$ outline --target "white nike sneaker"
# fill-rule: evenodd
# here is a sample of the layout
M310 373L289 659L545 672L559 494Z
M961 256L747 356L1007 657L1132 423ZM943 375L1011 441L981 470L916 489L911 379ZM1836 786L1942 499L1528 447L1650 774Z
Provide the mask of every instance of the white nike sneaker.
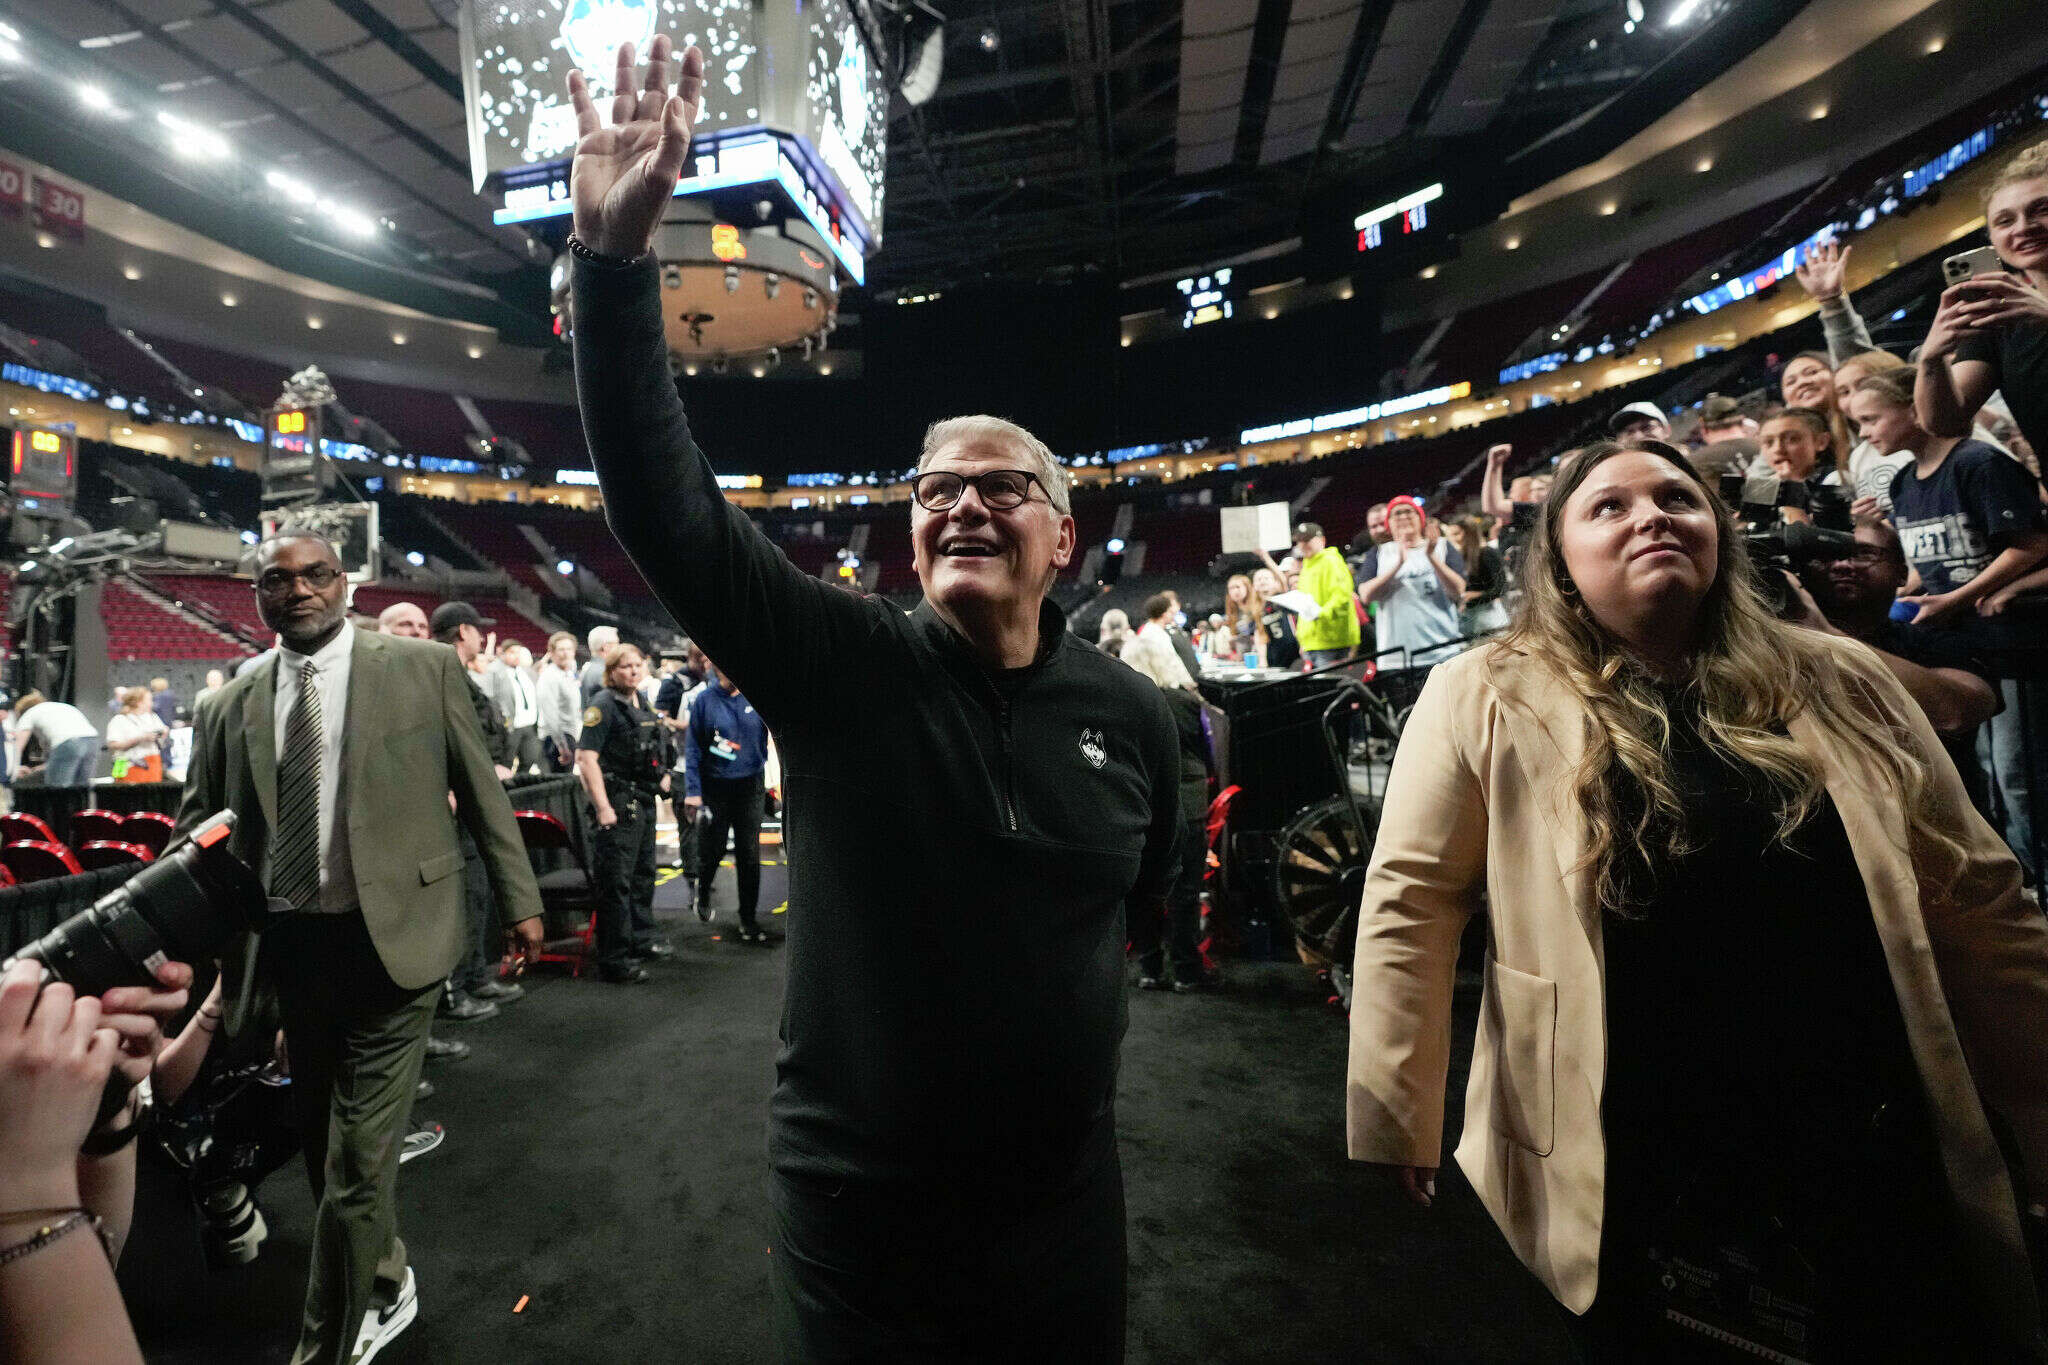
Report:
M354 1348L349 1358L350 1365L368 1365L382 1349L396 1339L417 1317L418 1301L415 1273L408 1265L403 1282L392 1303L375 1305L367 1312Z

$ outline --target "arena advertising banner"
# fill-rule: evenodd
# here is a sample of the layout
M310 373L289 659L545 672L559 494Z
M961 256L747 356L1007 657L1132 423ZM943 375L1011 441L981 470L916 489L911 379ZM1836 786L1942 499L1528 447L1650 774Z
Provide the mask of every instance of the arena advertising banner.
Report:
M265 511L261 519L264 538L291 531L307 532L324 536L335 546L339 559L351 583L372 582L380 573L380 550L378 505L374 503L319 503Z
M480 0L461 9L461 35L473 187L480 193L492 179L507 176L525 188L546 181L549 167L560 170L560 194L566 198L566 166L578 137L563 81L571 68L584 70L602 117L609 117L614 51L628 40L644 55L657 32L702 49L707 62L703 115L694 135L700 148L763 131L801 140L821 165L873 241L879 238L889 90L848 0ZM693 163L678 193L691 193L690 177L707 173Z
M85 225L85 201L83 193L41 176L32 179L32 187L36 226L52 234L76 240L83 240Z

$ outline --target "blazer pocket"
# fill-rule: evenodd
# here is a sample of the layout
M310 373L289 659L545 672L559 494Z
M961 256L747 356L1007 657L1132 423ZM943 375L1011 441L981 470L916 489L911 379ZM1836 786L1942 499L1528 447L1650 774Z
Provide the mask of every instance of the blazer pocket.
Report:
M1514 969L1489 959L1487 986L1498 1010L1497 1055L1489 1123L1501 1136L1539 1156L1548 1156L1554 1147L1554 1076L1557 1011L1556 985L1553 981Z
M461 869L464 861L460 851L453 851L422 861L419 865L419 877L422 885L429 885Z

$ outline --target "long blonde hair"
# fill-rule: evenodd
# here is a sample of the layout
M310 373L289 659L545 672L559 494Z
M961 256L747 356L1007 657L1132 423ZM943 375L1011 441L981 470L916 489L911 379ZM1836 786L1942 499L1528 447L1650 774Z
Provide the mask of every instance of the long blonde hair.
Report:
M1658 441L1601 442L1581 450L1562 467L1525 556L1523 603L1498 649L1530 655L1555 671L1586 706L1587 752L1571 780L1591 838L1579 868L1595 871L1596 902L1604 912L1631 913L1621 854L1624 840L1653 865L1680 857L1699 846L1671 773L1671 722L1657 680L1597 622L1570 578L1561 552L1561 529L1568 501L1598 465L1629 450L1656 455L1697 485L1715 520L1719 548L1717 574L1697 609L1698 646L1684 684L1698 700L1702 741L1719 757L1758 771L1778 800L1777 837L1784 840L1812 815L1825 794L1819 763L1784 731L1791 720L1805 715L1852 767L1857 754L1897 799L1912 835L1947 865L1946 892L1961 864L1962 846L1929 821L1921 798L1930 780L1930 762L1907 727L1892 720L1887 707L1819 635L1777 620L1754 585L1747 548L1732 516L1677 449ZM1627 809L1621 794L1631 782L1642 794L1640 810Z

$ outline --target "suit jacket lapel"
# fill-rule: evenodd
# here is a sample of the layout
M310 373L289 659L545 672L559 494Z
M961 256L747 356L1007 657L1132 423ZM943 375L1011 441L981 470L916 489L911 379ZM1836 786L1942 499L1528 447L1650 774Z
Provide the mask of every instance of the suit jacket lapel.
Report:
M274 652L258 669L254 683L245 695L242 732L248 755L250 773L267 828L275 829L276 820L277 764L275 720L276 679L281 654Z

